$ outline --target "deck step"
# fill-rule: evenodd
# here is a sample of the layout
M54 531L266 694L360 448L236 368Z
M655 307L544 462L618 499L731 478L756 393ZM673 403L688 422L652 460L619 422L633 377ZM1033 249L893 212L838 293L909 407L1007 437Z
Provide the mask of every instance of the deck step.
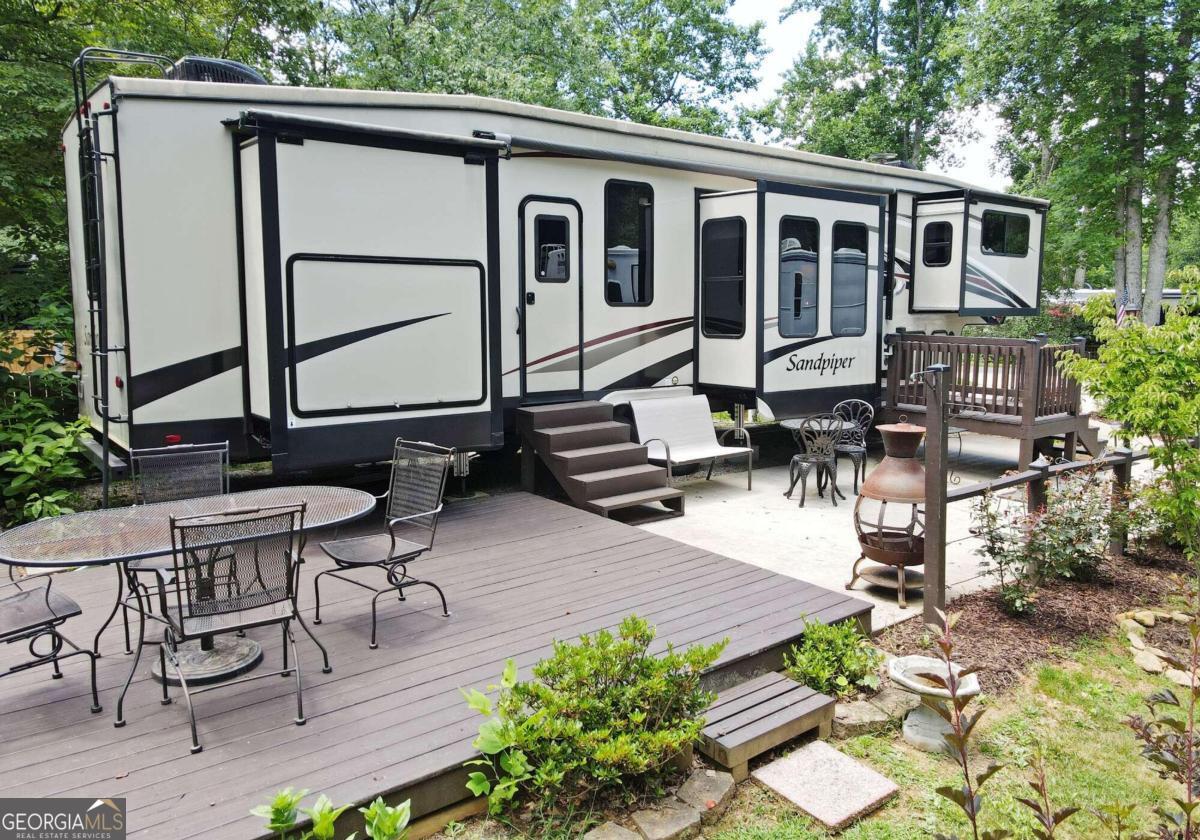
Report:
M571 476L594 471L626 466L634 466L648 462L646 446L630 442L625 442L577 449L565 450L552 453L552 458L564 468L566 475Z
M701 735L699 750L717 763L728 768L737 782L747 777L749 760L816 728L819 738L826 738L830 734L834 712L835 700L778 673L769 673L721 692L704 714L706 723Z
M539 452L550 454L565 450L619 443L630 442L631 427L627 424L609 420L605 421L545 428L535 431L533 435Z
M596 498L609 497L651 489L665 487L667 483L667 475L662 467L647 463L638 465L617 467L572 475L565 478L565 483L569 494L589 501Z
M614 408L612 404L599 401L580 401L576 402L521 407L517 411L518 422L523 423L526 431L534 431L549 428L608 421L612 420Z
M589 500L580 505L605 516L615 510L659 502L682 515L684 494L682 490L666 486Z

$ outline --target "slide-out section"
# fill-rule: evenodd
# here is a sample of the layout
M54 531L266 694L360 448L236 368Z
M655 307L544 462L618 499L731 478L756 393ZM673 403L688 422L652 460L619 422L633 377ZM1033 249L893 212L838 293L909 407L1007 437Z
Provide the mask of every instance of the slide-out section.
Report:
M400 435L473 450L496 446L500 429L493 377L494 296L489 204L495 185L495 151L463 137L462 142L333 126L324 121L260 115L241 130L252 136L240 141L247 407L249 426L270 445L274 467L287 470L388 458L391 440Z

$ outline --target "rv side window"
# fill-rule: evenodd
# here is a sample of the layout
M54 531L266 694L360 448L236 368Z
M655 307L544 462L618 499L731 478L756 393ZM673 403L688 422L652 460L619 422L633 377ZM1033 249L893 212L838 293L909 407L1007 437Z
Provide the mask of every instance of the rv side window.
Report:
M819 223L813 218L783 217L780 222L779 239L779 330L782 337L810 337L816 335L818 327L817 312L819 249Z
M940 221L927 223L924 228L923 250L922 257L923 264L928 267L939 267L949 265L951 259L953 236L953 228L950 222Z
M702 334L707 337L736 338L745 334L745 319L746 224L743 219L736 217L705 221L701 234L701 314Z
M611 305L649 305L653 298L653 191L650 184L612 180L605 185L605 246L606 262L605 299Z
M1028 216L1021 214L1007 213L991 210L985 210L982 215L981 228L981 250L988 255L1023 257L1028 254L1029 233L1030 221Z
M560 216L537 215L534 221L534 238L537 280L544 282L566 282L569 278L569 223L566 217Z
M867 312L867 271L868 231L866 225L859 223L836 222L833 227L832 244L833 249L831 293L830 331L833 336L849 335L853 336L862 335L866 332Z

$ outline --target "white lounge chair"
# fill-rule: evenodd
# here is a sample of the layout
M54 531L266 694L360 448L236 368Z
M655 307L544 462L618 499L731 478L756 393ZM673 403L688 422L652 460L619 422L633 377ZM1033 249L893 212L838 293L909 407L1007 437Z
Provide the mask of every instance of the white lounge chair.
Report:
M709 462L707 479L711 479L712 471L716 461L746 455L748 464L747 489L752 489L752 467L753 453L748 432L744 430L746 446L725 446L720 442L734 429L726 430L718 440L713 424L711 411L707 398L703 396L636 399L629 403L640 443L647 447L649 462L667 466L669 482L673 481L672 469L677 466Z

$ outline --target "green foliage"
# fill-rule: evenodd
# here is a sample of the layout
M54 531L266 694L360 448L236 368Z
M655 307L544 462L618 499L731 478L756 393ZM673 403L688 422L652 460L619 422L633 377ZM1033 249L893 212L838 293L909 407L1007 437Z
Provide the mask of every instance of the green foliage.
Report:
M546 815L561 814L603 795L633 795L657 783L673 758L697 739L703 726L702 714L713 698L699 686L701 674L717 660L726 642L678 651L669 644L661 654L649 653L656 632L642 619L631 615L622 621L616 633L605 630L581 637L576 643L555 642L553 655L535 664L531 681L518 681L515 663L509 660L499 685L487 689L498 694L494 702L480 691L464 692L469 705L486 717L473 744L483 757L472 762L467 788L477 796L487 796L491 813L501 813L526 796Z
M87 432L87 422L82 420L67 421L61 418L73 414L74 383L64 371L54 365L28 373L15 373L9 369L24 362L31 349L36 357L52 356L56 345L61 346L66 337L60 332L64 311L60 306L43 307L28 346L16 342L14 333L0 330L0 487L0 525L6 526L71 511L73 499L69 486L85 477L81 456L81 440Z
M1042 311L1036 315L1007 318L1002 324L972 327L971 334L999 338L1031 339L1045 335L1049 344L1070 344L1077 336L1090 340L1094 338L1090 324L1083 316L1083 307L1078 304L1047 299L1042 301Z
M807 150L865 160L877 155L908 161L918 167L947 150L957 133L950 107L961 64L951 49L955 22L964 4L956 0L892 0L793 0L782 15L819 11L819 19L803 52L796 58L775 99L753 116L779 139L794 142Z
M336 807L326 795L321 794L310 808L300 808L301 803L309 791L303 790L296 791L289 787L279 791L269 803L255 807L250 813L267 821L266 829L278 835L279 840L336 840L336 821L351 805ZM405 840L411 813L410 801L406 800L398 806L388 806L380 796L367 807L357 809L363 816L367 840ZM311 822L309 830L298 830L301 813ZM353 832L343 840L355 840L358 832Z
M1082 383L1098 402L1101 415L1121 424L1121 437L1151 440L1150 455L1163 477L1162 492L1153 493L1150 502L1189 557L1195 560L1200 548L1200 451L1191 444L1200 434L1200 297L1195 286L1187 286L1180 304L1167 309L1165 324L1151 328L1129 319L1119 328L1111 311L1102 304L1090 305L1084 314L1093 322L1100 346L1094 359L1070 355L1062 363L1068 373Z
M842 697L861 689L876 689L880 683L879 670L883 657L854 621L847 621L829 624L806 621L801 642L785 654L785 669L790 677L817 691Z

